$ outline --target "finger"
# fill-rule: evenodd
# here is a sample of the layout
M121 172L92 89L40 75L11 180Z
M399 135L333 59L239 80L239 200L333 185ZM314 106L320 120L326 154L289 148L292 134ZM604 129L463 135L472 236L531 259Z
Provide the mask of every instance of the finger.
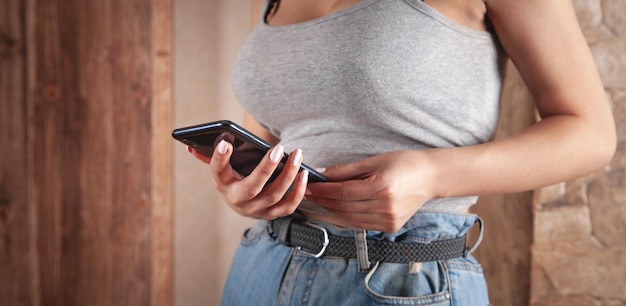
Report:
M282 146L278 145L268 152L266 157L253 171L250 175L234 186L228 197L234 203L243 210L256 216L267 219L269 208L280 203L284 203L283 199L288 191L296 176L302 157L301 150L298 149L291 153L277 180L267 185L267 181L276 169L278 164L284 155ZM294 211L299 203L295 203L285 209Z
M284 155L284 147L281 145L277 145L266 153L264 157L249 175L242 181L244 190L243 189L244 194L251 198L256 196L261 192L276 169Z
M210 164L213 177L216 183L216 188L217 186L219 191L221 186L224 184L232 181L233 177L233 172L232 168L229 163L230 157L232 153L232 145L228 142L222 139L215 148Z
M353 224L361 228L380 231L385 232L396 232L402 228L410 218L410 216L405 216L394 218L382 218L378 215L374 214L369 215L367 214L359 214L353 216L349 219Z
M388 190L381 182L380 176L377 174L373 175L361 180L351 180L339 182L313 183L308 185L309 192L314 196L321 198L331 199L348 202L370 200L383 197L386 198L390 196L393 192L392 190Z
M267 208L275 205L281 201L289 191L290 187L295 183L294 181L298 173L299 166L302 159L302 153L300 149L296 149L290 154L288 159L281 172L277 178L259 191L260 193L258 200L255 203L254 209L267 209Z
M356 227L382 231L385 232L394 232L401 228L412 215L413 214L401 213L397 214L389 213L380 213L375 210L370 211L361 209L357 211L350 207L348 212L334 207L322 206L327 210L332 213L342 217ZM357 205L354 207L363 207L368 205Z
M379 222L375 222L377 223L363 223L355 224L358 228L362 228L371 231L376 231L388 233L393 233L398 231L402 226L398 227L396 226L383 224Z
M342 181L351 180L364 177L371 173L375 169L375 165L370 158L366 158L355 162L344 164L336 165L325 169L324 176L331 181Z
M302 152L300 149L296 149L289 154L289 157L279 175L272 183L268 185L264 192L265 193L272 193L276 196L280 195L282 197L287 193L294 182L300 168L301 163L302 159Z
M190 146L186 146L187 151L193 155L196 158L205 163L210 164L211 160L211 158L201 153Z
M373 200L357 201L351 202L341 201L330 199L324 198L320 198L313 195L307 195L307 200L314 202L325 209L331 211L335 213L348 214L365 213L382 213L383 209L377 208L377 202Z
M408 212L403 210L402 206L394 205L391 202L383 200L370 200L351 202L345 202L325 199L312 196L307 196L307 199L314 202L326 210L339 215L345 216L346 218L351 220L358 215L368 215L373 216L372 220L391 219L399 217L405 217Z
M295 180L292 185L292 189L290 190L288 194L282 201L275 205L269 208L264 216L265 219L273 220L279 217L286 216L294 213L297 208L302 201L305 193L308 180L309 171L303 169L297 176Z

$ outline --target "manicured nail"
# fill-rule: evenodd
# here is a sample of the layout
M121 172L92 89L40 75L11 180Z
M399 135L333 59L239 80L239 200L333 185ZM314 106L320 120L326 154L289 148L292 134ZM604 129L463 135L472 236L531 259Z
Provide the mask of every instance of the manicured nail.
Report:
M192 148L191 147L187 145L186 148L186 150L190 153L192 153Z
M300 161L302 156L302 152L301 149L296 149L296 150L292 152L293 156L291 160L292 165L297 166Z
M283 156L284 148L282 145L278 145L273 148L271 153L270 156L270 160L275 163L279 162Z
M302 171L300 181L302 184L306 184L308 180L309 171L305 169L305 170Z
M224 140L222 140L218 143L217 148L218 152L221 154L225 154L227 151L227 142Z

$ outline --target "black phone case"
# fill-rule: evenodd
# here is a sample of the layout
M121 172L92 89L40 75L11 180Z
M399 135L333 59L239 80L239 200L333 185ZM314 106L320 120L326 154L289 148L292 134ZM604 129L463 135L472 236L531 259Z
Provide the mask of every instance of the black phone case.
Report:
M264 155L272 147L268 143L244 128L231 121L225 120L175 129L172 133L172 137L181 142L192 147L196 150L209 157L213 154L215 145L222 139L229 141L233 146L234 150L230 162L233 169L243 176L247 176L253 170ZM309 182L324 182L328 180L321 174L303 163L300 167L300 172L304 169L309 170ZM275 172L270 179L271 182L280 172L287 161L288 156L285 152L281 161Z

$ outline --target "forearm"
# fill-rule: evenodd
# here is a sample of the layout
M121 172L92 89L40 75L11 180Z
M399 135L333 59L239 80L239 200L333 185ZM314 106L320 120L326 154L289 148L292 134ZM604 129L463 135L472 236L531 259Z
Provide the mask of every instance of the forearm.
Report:
M432 171L435 183L433 193L434 197L444 197L510 193L529 190L585 175L602 167L609 162L615 149L614 129L609 119L605 124L599 120L592 122L573 116L562 115L545 118L522 133L500 140L480 145L458 148L429 150L426 154L433 166Z
M432 161L433 168L429 170L437 183L433 188L434 197L441 197L507 193L529 190L581 176L601 168L609 162L615 150L615 128L611 111L592 57L582 34L570 1L512 0L487 1L488 13L503 47L519 71L533 97L542 120L523 132L507 138L484 144L469 147L431 150L427 154L427 158Z

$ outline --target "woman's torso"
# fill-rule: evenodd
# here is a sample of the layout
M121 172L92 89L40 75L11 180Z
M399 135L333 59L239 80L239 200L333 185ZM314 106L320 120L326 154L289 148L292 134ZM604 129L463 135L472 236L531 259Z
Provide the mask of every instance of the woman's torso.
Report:
M353 161L390 151L413 150L474 145L491 140L496 128L504 59L493 33L460 25L425 3L417 0L364 0L319 18L282 26L269 26L261 17L240 52L233 69L233 86L238 100L256 120L279 138L287 150L302 148L305 162L312 167L324 167ZM434 199L424 204L423 211L463 212L476 201L475 197ZM301 212L312 218L340 225L350 226L315 205L305 201L300 207Z

